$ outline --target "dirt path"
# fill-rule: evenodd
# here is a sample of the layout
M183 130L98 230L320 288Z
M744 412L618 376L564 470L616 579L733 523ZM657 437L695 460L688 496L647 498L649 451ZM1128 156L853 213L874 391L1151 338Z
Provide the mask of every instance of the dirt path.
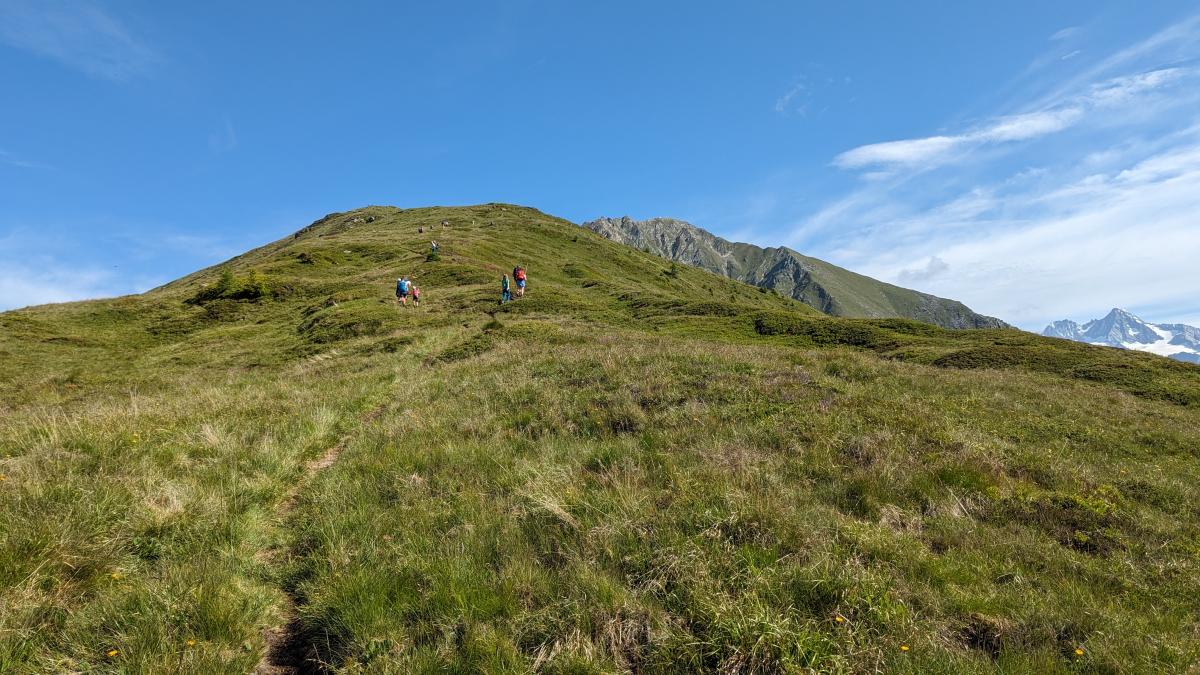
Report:
M317 659L312 635L308 634L299 618L297 597L288 591L285 595L284 615L286 619L283 624L265 629L263 635L267 648L262 658L252 672L255 675L302 675L322 673L325 669ZM284 521L293 512L299 499L315 476L335 463L353 436L352 431L342 436L319 457L306 463L303 474L281 500L277 509L277 516ZM384 403L377 406L362 416L357 426L361 427L377 419L386 409L388 404ZM279 565L283 551L276 549L262 551L263 558L272 565Z

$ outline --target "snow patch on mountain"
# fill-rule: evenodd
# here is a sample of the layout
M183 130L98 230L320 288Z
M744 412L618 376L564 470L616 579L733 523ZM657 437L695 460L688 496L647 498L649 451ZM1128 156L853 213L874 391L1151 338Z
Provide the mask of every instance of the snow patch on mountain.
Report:
M1052 322L1041 333L1046 336L1063 338L1092 344L1147 352L1194 363L1200 362L1200 329L1182 324L1151 324L1126 311L1115 308L1103 318L1092 320L1081 325L1070 319Z

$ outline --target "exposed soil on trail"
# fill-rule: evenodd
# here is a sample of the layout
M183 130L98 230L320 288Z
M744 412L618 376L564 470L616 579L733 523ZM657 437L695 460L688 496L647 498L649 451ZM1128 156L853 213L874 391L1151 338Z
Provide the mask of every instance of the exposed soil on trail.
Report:
M327 667L318 660L313 636L305 628L298 614L299 600L291 592L285 593L286 603L284 609L285 623L265 629L263 635L267 648L262 658L252 672L256 675L312 675L327 672ZM320 456L306 463L303 474L280 502L276 513L283 520L293 512L300 497L315 476L335 463L351 439L353 432L349 432L341 437ZM358 426L369 424L380 416L387 408L386 403L373 408L361 418ZM270 564L278 565L284 552L277 549L269 549L261 552L262 559Z

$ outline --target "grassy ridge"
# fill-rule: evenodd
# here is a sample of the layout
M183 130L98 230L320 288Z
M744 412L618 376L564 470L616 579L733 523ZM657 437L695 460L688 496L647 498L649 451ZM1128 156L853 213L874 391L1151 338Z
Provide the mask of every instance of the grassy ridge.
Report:
M947 331L916 322L836 320L793 301L623 247L530 209L489 206L406 210L376 207L331 216L290 237L142 296L0 313L0 671L247 672L265 649L261 629L282 622L286 594L296 599L305 636L327 667L348 671L744 672L829 671L1180 671L1196 663L1200 580L1200 367L1008 331ZM312 478L289 514L278 509L309 461L343 436L349 439L337 463ZM530 268L530 296L499 308L497 277L519 262ZM398 309L389 296L400 273L411 274L426 293L423 308ZM427 260L428 239L442 243L440 260ZM366 423L361 414L384 403L384 414Z

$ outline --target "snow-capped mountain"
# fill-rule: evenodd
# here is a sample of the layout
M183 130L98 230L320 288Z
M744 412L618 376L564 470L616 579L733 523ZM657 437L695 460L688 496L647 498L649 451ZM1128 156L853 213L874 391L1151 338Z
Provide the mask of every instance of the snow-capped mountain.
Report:
M1200 329L1184 324L1150 324L1126 311L1115 308L1104 318L1089 321L1081 325L1071 320L1055 321L1043 330L1042 335L1068 339L1088 343L1149 352L1179 360L1200 363Z

